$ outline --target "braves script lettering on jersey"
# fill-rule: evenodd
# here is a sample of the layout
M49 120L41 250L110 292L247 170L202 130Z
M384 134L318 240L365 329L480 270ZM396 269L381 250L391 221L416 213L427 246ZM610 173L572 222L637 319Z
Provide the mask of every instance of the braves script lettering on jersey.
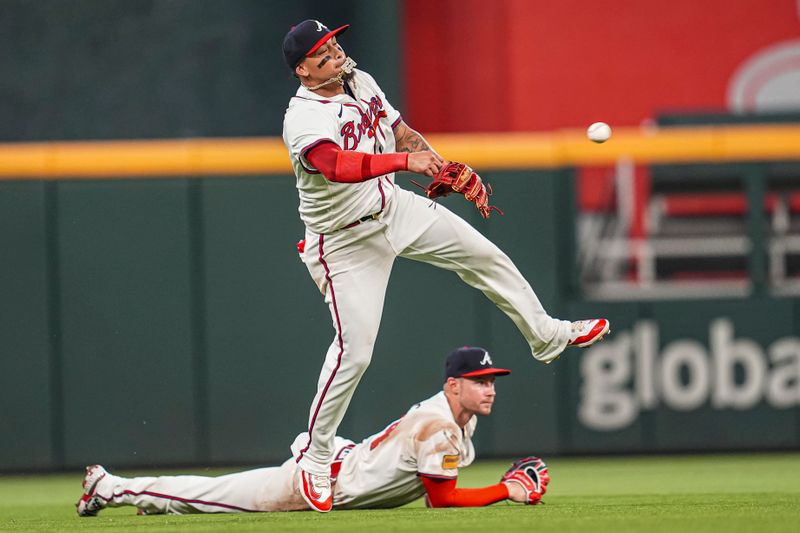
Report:
M462 431L455 422L444 392L439 393L412 407L401 419L382 431L357 444L336 436L335 445L337 462L340 466L334 485L334 507L345 509L384 508L401 506L423 496L425 490L418 474L456 479L459 467L465 467L473 463L475 452L471 441L477 422L474 416ZM307 506L298 493L298 466L293 457L278 467L264 468L217 477L191 476L172 476L125 478L106 473L97 484L95 496L103 507L135 506L149 514L171 513L175 514L304 510ZM295 442L304 442L308 436L303 433Z
M306 153L321 143L331 141L346 150L375 154L395 152L395 139L392 129L401 120L399 112L392 107L372 77L362 71L356 70L350 84L353 96L343 94L330 97L321 97L302 86L291 100L284 120L284 140L290 152L300 198L299 215L308 229L319 234L331 233L362 217L383 210L394 191L394 173L359 183L335 183L328 180L304 158Z

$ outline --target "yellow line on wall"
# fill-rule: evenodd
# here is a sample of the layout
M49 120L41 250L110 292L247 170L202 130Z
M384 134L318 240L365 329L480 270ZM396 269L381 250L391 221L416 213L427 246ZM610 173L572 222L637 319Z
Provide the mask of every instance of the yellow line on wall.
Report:
M538 133L447 134L425 136L445 158L466 162L479 170L504 170L589 165L609 165L624 157L642 163L726 162L782 160L800 160L800 125L681 127L660 129L618 128L610 141L600 145L588 141L582 131L572 130ZM292 174L287 152L280 138L202 139L20 143L0 144L0 179L161 177L182 176Z
M431 137L432 144L447 157L465 161L476 167L512 169L592 165L610 165L624 157L639 163L667 163L784 160L800 160L800 125L780 126L687 127L662 129L621 128L616 130L610 140L599 145L588 140L582 131L564 130L552 133L514 133L483 135L446 135Z
M276 173L291 173L287 152L280 138L247 138L243 139L206 139L69 142L0 144L0 176L8 178L44 178L67 177L75 178L169 176L214 175L238 175Z

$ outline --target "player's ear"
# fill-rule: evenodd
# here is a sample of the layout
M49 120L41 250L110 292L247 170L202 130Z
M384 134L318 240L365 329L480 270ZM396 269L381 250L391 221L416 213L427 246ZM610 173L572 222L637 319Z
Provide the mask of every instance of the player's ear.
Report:
M305 64L306 62L305 58L295 69L295 75L300 78L302 77L306 77L310 74Z
M457 393L460 388L460 380L452 377L448 377L445 383L445 389L453 393Z

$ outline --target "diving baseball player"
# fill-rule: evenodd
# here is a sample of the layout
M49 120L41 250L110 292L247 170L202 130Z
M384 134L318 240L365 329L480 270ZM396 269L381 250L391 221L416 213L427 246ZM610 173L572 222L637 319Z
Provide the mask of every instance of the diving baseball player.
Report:
M486 189L477 173L464 164L447 162L404 122L371 75L355 68L356 63L345 54L337 39L349 25L330 30L317 20L307 20L290 29L283 42L284 59L301 84L286 110L283 135L297 180L300 216L306 227L304 246L298 246L302 259L329 306L335 331L319 377L317 392L310 408L307 439L293 449L302 471L301 494L313 509L323 512L332 509L330 470L335 455L334 436L360 379L369 364L381 318L386 288L394 260L398 256L420 261L455 272L463 281L480 290L512 319L527 340L535 359L549 364L568 346L587 346L602 338L609 330L608 320L598 319L570 322L549 317L532 289L509 258L479 232L443 206L396 186L394 173L405 170L434 178L425 191L428 198L436 198L457 191L473 202L485 218L494 208L488 205Z
M471 439L476 429L477 417L490 414L495 396L494 377L509 374L509 370L495 367L487 350L475 347L464 347L454 351L446 360L443 391L411 407L405 415L381 431L357 444L336 436L333 469L333 506L339 509L366 509L398 507L425 495L430 507L482 506L506 499L529 504L537 504L545 492L550 479L544 462L537 458L526 458L514 464L497 484L482 488L456 489L459 468L469 466L476 455ZM291 458L278 467L265 468L217 477L179 476L125 478L111 475L100 465L89 466L83 482L84 491L76 506L79 516L94 516L104 507L136 506L142 514L247 512L307 510L308 506L300 495L301 471L295 459ZM308 436L302 433L297 440L305 440Z

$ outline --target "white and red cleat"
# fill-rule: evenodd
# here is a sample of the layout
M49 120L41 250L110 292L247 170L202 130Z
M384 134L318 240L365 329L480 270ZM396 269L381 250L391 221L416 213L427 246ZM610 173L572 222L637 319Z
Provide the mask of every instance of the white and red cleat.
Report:
M100 465L86 466L86 474L82 483L83 489L83 493L76 505L78 515L82 517L96 516L99 511L106 505L100 498L94 496L98 482L107 475L107 471Z
M313 510L324 513L329 512L332 508L332 489L330 476L324 475L317 475L308 473L301 469L301 494L304 499Z
M604 319L591 319L572 322L572 328L568 346L585 347L589 346L602 339L610 330L610 324L608 320Z

